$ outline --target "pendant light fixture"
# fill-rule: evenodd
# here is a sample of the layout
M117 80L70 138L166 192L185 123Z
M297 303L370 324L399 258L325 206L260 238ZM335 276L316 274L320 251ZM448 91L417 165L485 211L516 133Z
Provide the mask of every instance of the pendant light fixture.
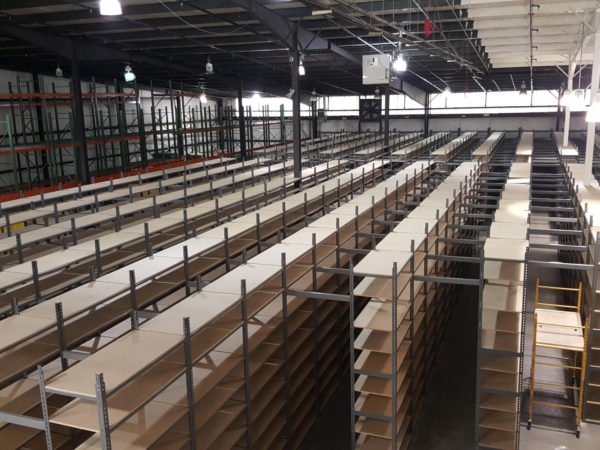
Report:
M122 14L122 9L119 0L100 0L99 5L100 14L104 16L116 16Z

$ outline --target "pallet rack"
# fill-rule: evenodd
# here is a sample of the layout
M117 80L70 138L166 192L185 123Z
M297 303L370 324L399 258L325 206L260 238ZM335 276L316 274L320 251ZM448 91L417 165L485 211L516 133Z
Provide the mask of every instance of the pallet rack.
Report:
M176 91L170 81L166 89L158 89L151 83L148 90L141 88L135 83L124 83L116 81L111 85L98 84L92 79L88 91L82 95L92 131L86 131L88 158L91 171L100 175L158 164L163 164L174 159L206 157L239 151L238 122L236 108L225 105L205 105L200 102L200 93L186 92L182 88ZM34 81L17 79L15 83L9 82L8 93L0 96L10 108L5 129L11 129L0 142L0 155L7 155L16 163L0 173L5 186L15 192L48 183L52 184L77 179L78 168L74 150L78 145L75 139L72 108L72 86L60 86L53 82L47 88L43 75ZM246 126L250 153L255 148L269 147L277 142L289 142L285 125L290 122L281 106L279 118L271 118L268 109L263 108L262 115L255 116L248 110ZM149 111L143 109L142 101L150 104Z

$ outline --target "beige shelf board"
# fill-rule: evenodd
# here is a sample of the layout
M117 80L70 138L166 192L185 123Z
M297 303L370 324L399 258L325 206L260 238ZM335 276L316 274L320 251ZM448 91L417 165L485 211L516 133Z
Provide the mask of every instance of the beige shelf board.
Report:
M583 332L580 315L576 312L553 310L538 308L535 312L537 316L538 323L537 328L537 344L550 347L576 351L583 351L584 347L584 343Z
M524 200L529 198L530 186L523 184L507 184L501 194L501 198L506 199L511 199Z
M497 284L487 283L484 287L482 304L484 309L491 310L517 312L522 312L523 292L523 286L516 284Z
M520 334L514 333L509 333L500 331L488 330L481 330L481 347L486 349L503 351L518 352L520 348Z
M480 408L480 416L479 427L487 428L510 432L516 432L516 413Z
M183 250L184 246L187 246L188 256L191 257L210 250L223 242L223 239L213 238L208 238L201 236L190 238L183 242L174 245L166 249L156 253L157 256L175 258L183 258Z
M61 303L63 310L63 317L67 319L107 300L129 290L129 283L109 283L97 280L67 291L51 299L44 301L21 312L18 317L37 317L56 320L55 303Z
M392 350L392 333L387 331L382 331L366 329L363 329L355 340L354 345L355 349L368 350L389 353L391 354Z
M28 280L31 278L31 275L27 273L23 273L2 271L0 274L0 289L4 289L18 284Z
M505 311L494 309L488 309L484 308L482 312L482 329L495 330L507 332L519 333L521 326L521 315L519 312Z
M398 273L405 270L413 254L409 252L404 252L381 250L371 250L354 268L354 273L356 274L368 276L392 276L393 264L396 263Z
M152 278L169 269L177 265L179 258L171 258L159 256L156 253L155 255L148 257L142 259L101 277L103 282L107 282L125 284L129 285L130 281L129 271L134 269L135 275L136 283ZM181 257L181 262L183 259L183 254Z
M289 265L308 253L312 251L312 247L311 243L298 244L282 243L273 246L250 259L250 263L255 264L275 265L281 267L281 256L283 252L286 256L286 263Z
M507 261L512 261L523 262L525 258L525 253L529 243L526 239L507 239L489 238L485 240L484 249L484 256L486 260Z
M518 373L508 373L493 371L481 370L481 387L489 389L493 389L513 393L518 392Z
M227 232L230 239L238 235L252 230L255 224L251 223L235 222L228 222L218 226L206 231L202 233L202 237L210 238L223 239L225 234L225 228L227 228Z
M359 355L355 362L355 368L358 369L373 372L392 374L392 355L373 351L365 350ZM398 367L400 367L403 358L398 358Z
M410 213L408 217L412 219L436 219L437 215L442 220L446 211L445 206L441 206L436 208L434 207L429 207L421 205L416 208Z
M105 300L109 297L126 290L126 287L110 283L102 283L97 281L79 287L46 301L25 310L19 315L10 317L2 321L3 326L1 328L3 336L1 348L5 348L20 342L24 339L34 336L54 325L56 321L55 303L62 302L65 320Z
M509 412L516 413L517 409L517 398L502 395L487 393L482 393L480 402L480 406L489 410L493 410Z
M82 242L73 248L95 252L95 239L99 240L101 252L111 249L122 246L131 242L144 236L143 227L141 232L136 232L128 228L118 232L113 232Z
M281 271L281 265L269 265L248 263L239 266L215 280L203 289L206 292L226 293L231 294L241 295L241 280L246 280L246 292L250 293L258 288L275 275Z
M376 245L376 250L382 250L400 252L411 252L411 241L414 241L414 247L415 251L424 250L424 246L423 246L426 236L422 233L390 233ZM433 245L433 242L429 242L430 245Z
M489 281L493 281L494 283L513 284L518 284L523 282L524 278L524 264L515 262L497 261L486 260L484 263L484 278Z
M516 433L496 430L488 429L480 430L479 441L479 445L500 450L515 450L516 446Z
M386 331L391 333L392 327L392 303L387 301L380 301L376 299L371 299L364 308L354 322L355 328L360 328L381 331ZM398 307L398 325L401 323L402 319L408 310L409 306L408 302L399 302Z
M497 210L494 214L494 223L499 222L514 224L525 225L527 224L528 217L529 215L529 211L521 210Z
M94 255L94 251L89 251L76 249L72 249L63 250L41 257L37 259L38 273L44 273L64 267L91 256ZM6 268L2 273L22 273L32 276L33 274L32 266L31 262L27 262Z
M507 198L501 198L498 203L498 209L501 210L529 211L530 211L530 202L528 198L521 199Z
M111 433L111 442L114 448L119 448L136 450L147 449L167 431L168 427L182 415L186 412L187 408L181 406L152 401L121 426ZM93 449L100 449L102 448L99 434L95 434L77 448L80 450Z
M1 345L0 349L9 347L9 346L35 335L52 326L56 323L56 319L13 315L3 319L0 323L0 341Z
M75 395L95 397L95 374L103 373L108 394L115 388L125 382L131 377L139 373L182 342L182 337L175 335L138 330L133 330L67 370L59 374L47 384L47 389L57 393L63 393L67 395Z
M490 231L490 237L493 238L522 240L526 240L527 236L528 226L512 223L495 222L495 221L491 224Z
M140 330L155 332L166 333L180 336L184 336L183 329L183 319L188 316L190 320L190 328L192 333L211 321L239 301L239 295L199 291L194 293L140 326Z
M291 244L312 244L312 236L314 233L317 245L321 243L327 239L335 234L336 230L328 227L325 228L309 226L302 229L282 240L282 243Z
M137 378L134 384L127 387L107 399L107 409L110 424L115 424L122 420L137 407L142 406L142 402L150 398L168 383L183 373L184 369L182 366L165 362L160 362L149 371ZM77 399L66 404L50 417L51 423L93 432L99 432L99 426L97 405L96 401ZM165 403L178 404L178 402L162 402ZM179 406L186 406L185 402Z
M515 356L509 356L496 354L484 353L483 352L481 360L480 367L488 371L492 371L503 372L507 373L514 374L519 372L519 357Z

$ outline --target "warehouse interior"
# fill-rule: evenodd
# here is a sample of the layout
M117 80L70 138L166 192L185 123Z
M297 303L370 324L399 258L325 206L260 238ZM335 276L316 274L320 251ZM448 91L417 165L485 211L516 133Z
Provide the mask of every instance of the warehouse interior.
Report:
M467 450L587 450L600 447L600 226L600 10L597 0L5 0L0 1L0 414L0 449L138 449Z

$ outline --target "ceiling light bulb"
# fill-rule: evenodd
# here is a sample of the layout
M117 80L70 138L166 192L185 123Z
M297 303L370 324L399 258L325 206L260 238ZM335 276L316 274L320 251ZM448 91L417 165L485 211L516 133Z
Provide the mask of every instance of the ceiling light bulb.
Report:
M256 92L254 93L252 98L256 100L261 99L261 96L259 92Z
M213 64L211 63L210 58L211 57L208 57L207 62L205 67L207 75L208 74L212 74L214 70Z
M449 87L446 87L442 93L443 98L448 98L451 93L451 91Z
M61 68L59 67L57 67L55 73L56 77L58 78L62 78L63 76L63 72Z
M202 91L202 93L200 95L200 103L202 104L206 104L208 101L207 97L204 91Z
M299 72L300 77L301 76L304 76L306 72L305 73L305 68L303 64L300 64L298 68Z
M527 87L524 81L521 84L519 92L520 95L526 95L527 93Z
M124 70L125 70L124 74L124 78L127 83L132 82L136 80L136 77L132 70L131 66L130 65L126 65Z
M394 61L393 60L392 66L393 70L397 72L403 72L407 70L407 64L405 60L404 59L402 54L398 54L398 55Z
M119 0L100 0L99 5L100 14L104 16L114 16L122 14L122 9Z

